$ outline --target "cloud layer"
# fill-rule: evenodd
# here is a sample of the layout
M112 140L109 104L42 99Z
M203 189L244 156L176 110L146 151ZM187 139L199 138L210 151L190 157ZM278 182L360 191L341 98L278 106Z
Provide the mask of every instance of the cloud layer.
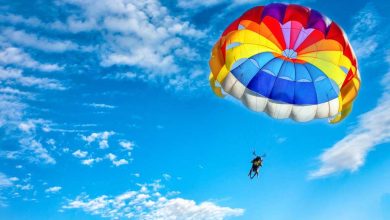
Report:
M130 190L116 196L101 195L95 198L91 198L86 194L79 195L74 200L68 200L66 204L61 207L65 210L68 209L80 209L87 213L100 216L105 218L116 219L142 219L159 220L173 219L213 220L221 220L228 217L240 216L244 213L244 209L225 207L219 206L211 202L205 202L198 204L194 201L181 198L170 198L161 194L160 189L164 188L164 187L159 180L149 184L139 184L140 188L137 190Z

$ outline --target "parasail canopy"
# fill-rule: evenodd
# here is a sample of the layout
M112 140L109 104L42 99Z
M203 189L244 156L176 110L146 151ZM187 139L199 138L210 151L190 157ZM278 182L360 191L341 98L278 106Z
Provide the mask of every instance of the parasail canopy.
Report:
M349 114L360 87L360 78L356 56L343 30L333 21L322 15L317 11L299 5L274 3L269 5L256 7L249 10L228 26L212 49L212 54L209 62L211 71L210 78L210 84L213 90L218 96L223 97L225 93L229 94L240 100L249 108L258 112L265 112L273 118L291 118L300 122L308 121L318 118L330 118L332 123L337 123L343 119Z

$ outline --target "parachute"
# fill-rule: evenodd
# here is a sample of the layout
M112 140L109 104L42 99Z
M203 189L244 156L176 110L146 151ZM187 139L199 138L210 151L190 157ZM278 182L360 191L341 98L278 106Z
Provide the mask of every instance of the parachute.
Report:
M360 76L356 56L343 30L333 21L322 15L318 11L298 5L273 3L268 5L255 7L249 10L228 26L214 46L209 63L211 71L209 79L211 88L217 96L223 97L228 94L242 101L249 109L259 112L265 112L270 116L278 119L291 118L296 121L301 122L309 121L318 118L329 118L331 123L336 123L342 120L349 114L360 87Z

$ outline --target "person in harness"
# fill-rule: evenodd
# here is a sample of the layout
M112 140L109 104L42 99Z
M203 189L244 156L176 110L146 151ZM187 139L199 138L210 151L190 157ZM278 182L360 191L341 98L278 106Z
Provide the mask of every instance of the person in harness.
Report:
M252 165L252 166L249 172L248 176L252 179L256 176L258 177L259 172L259 168L262 167L263 159L265 156L266 155L260 156L256 155L256 154L254 151L253 154L256 157L251 161Z

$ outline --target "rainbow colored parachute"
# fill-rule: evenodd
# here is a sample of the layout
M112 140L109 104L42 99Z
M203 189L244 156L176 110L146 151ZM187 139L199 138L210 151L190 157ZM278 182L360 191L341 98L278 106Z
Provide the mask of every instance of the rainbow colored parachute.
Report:
M272 118L291 118L297 121L307 121L317 118L332 118L331 123L337 123L347 116L351 110L353 102L357 95L360 85L360 77L357 65L357 60L345 34L337 24L314 10L298 5L275 4L251 8L239 18L229 25L213 48L209 64L211 69L210 84L214 92L219 96L224 96L219 84L225 92L239 99L249 108L258 112L267 112Z

